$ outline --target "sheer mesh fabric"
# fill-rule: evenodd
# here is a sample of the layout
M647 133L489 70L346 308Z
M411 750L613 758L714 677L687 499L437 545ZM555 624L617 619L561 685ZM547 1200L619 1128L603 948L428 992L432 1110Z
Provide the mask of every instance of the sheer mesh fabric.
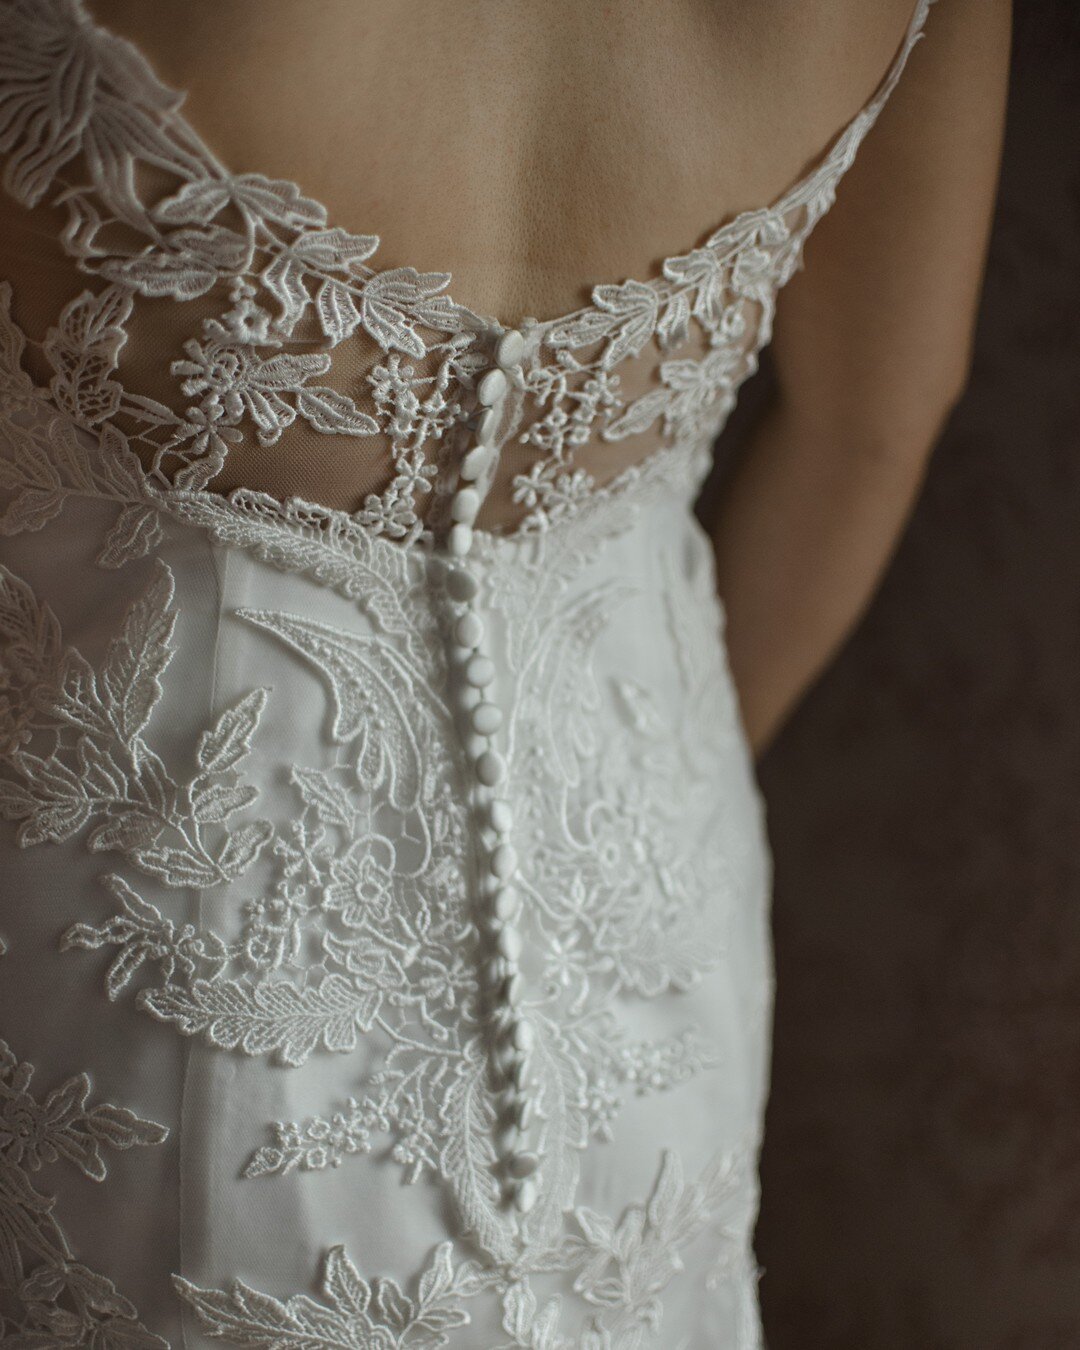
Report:
M29 337L25 358L33 377L85 429L115 424L159 486L227 493L242 487L343 509L382 533L408 541L441 525L440 509L477 420L476 380L491 364L502 325L451 300L449 274L378 268L377 239L340 230L300 186L256 174L231 174L180 115L181 96L163 86L134 47L94 26L78 0L42 6L21 0L8 7L13 38L0 60L0 149L8 151L3 212L18 246L3 268L13 287L13 318ZM897 78L927 4L921 0L900 52L872 100L844 131L814 169L768 209L744 212L688 253L665 259L652 280L595 286L591 304L562 319L522 325L530 344L499 437L501 452L477 524L497 532L550 522L599 487L622 481L665 446L715 436L769 336L776 293L800 263L802 246ZM81 135L46 111L58 102L73 113Z
M351 399L357 408L380 422L380 431L365 435L333 434L298 416L286 425L267 410L260 426L248 402L236 424L220 428L229 437L224 465L207 483L216 492L250 487L281 500L295 497L362 514L367 497L387 491L403 458L431 476L419 478L412 498L418 518L426 519L453 467L477 411L473 383L465 372L480 373L491 364L491 340L478 323L472 349L466 348L460 364L447 366L447 353L387 353L362 327L331 348L323 333L300 330L275 351L313 356L333 353L327 369L309 382ZM615 441L601 439L605 413L630 404L658 387L661 353L652 342L644 352L625 361L593 391L576 367L598 359L602 344L592 343L554 362L502 447L500 468L486 499L480 526L502 530L521 524L537 495L528 478L557 461L568 475L585 470L592 485L602 486L670 441L658 424ZM129 395L160 404L181 416L187 407L240 394L231 352L213 364L203 343L195 361L185 346L229 308L233 277L219 281L204 295L178 305L172 297L139 297L125 321L111 378ZM24 362L38 384L59 387L49 335L66 327L54 321L88 286L61 244L65 220L54 207L21 208L7 198L0 203L5 233L22 245L6 257L4 271L13 284L12 316L30 337ZM114 415L149 471L173 480L181 457L158 453L142 419L119 406ZM681 360L700 360L708 350L707 336L697 327L687 333L677 352ZM435 395L446 405L427 419L414 407ZM72 397L71 410L91 425L95 413ZM426 347L445 341L445 335L420 329ZM758 327L748 304L745 333L752 339ZM184 383L193 382L192 398L185 400ZM380 407L379 394L385 387L389 396ZM205 376L188 370L203 364ZM84 380L83 400L92 397Z

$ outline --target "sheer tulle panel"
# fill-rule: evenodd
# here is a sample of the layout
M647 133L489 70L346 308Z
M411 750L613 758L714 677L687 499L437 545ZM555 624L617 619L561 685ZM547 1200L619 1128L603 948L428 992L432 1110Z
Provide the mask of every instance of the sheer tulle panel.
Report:
M354 514L362 526L407 542L439 527L454 468L469 442L477 411L477 378L494 363L501 325L449 297L450 274L377 264L378 238L344 231L296 183L255 172L231 173L181 115L182 96L162 83L135 47L95 26L79 0L12 0L3 6L4 42L0 46L0 143L10 244L0 272L14 287L30 347L10 328L7 358L17 349L60 411L107 446L131 446L159 489L223 492L246 486L280 500L295 497ZM532 326L501 426L503 451L479 519L482 528L503 530L545 524L670 443L704 442L718 431L771 328L776 295L799 265L804 240L834 200L836 186L893 87L933 0L918 0L905 41L872 101L849 123L816 168L768 208L742 212L689 252L662 260L652 280L594 285L589 302L573 314Z
M23 364L74 421L93 431L108 419L124 432L149 473L162 484L202 486L223 494L243 486L282 500L295 497L358 515L392 536L405 537L433 518L476 423L476 377L491 365L491 333L467 321L456 334L415 326L405 339L414 349L384 348L362 325L332 344L315 303L285 337L266 287L243 275L223 277L192 299L133 294L94 274L94 257L80 269L62 248L69 215L62 207L39 205L28 212L6 198L0 205L0 228L8 241L2 267L13 288L13 317L29 336ZM500 531L516 528L539 508L549 511L613 480L677 437L718 426L746 369L760 325L760 305L732 293L725 312L726 340L722 346L696 323L662 344L652 335L614 363L609 342L591 341L587 322L550 325L524 380L479 525ZM135 250L122 225L113 229L111 248Z

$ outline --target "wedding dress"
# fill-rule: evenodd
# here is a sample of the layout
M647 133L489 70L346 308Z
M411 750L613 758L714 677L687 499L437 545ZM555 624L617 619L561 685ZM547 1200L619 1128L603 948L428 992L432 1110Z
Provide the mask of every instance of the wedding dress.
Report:
M97 27L78 0L2 0L0 134L4 186L72 267L69 300L38 335L22 331L17 262L0 287L0 936L0 1337L7 1346L204 1346L634 1350L744 1350L761 1345L753 1232L770 1029L769 861L759 797L726 662L710 544L692 511L713 443L770 332L775 300L919 39L932 0L921 0L879 89L807 175L768 208L744 212L646 280L598 286L578 313L509 329L448 297L449 276L375 265L376 238L347 233L295 184L224 168L134 47ZM330 451L367 493L355 512L219 483L245 444L289 463Z

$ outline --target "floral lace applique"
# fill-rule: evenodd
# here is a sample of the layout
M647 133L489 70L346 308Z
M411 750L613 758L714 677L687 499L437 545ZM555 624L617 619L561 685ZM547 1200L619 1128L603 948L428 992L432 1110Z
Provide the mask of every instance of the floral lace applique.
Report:
M340 631L298 616L243 610L236 616L296 651L326 681L332 742L348 750L347 767L292 769L298 812L282 825L231 818L256 803L256 790L237 776L259 722L266 694L256 689L222 714L197 742L198 773L186 784L174 779L144 737L171 653L172 587L161 564L97 671L63 641L54 615L11 573L0 573L0 633L6 640L4 664L19 681L0 784L0 812L17 822L24 844L64 840L89 825L89 848L117 850L142 875L169 888L235 883L267 849L277 877L269 893L246 901L242 926L235 936L176 922L119 873L103 879L119 909L102 922L76 922L62 937L66 948L114 948L105 988L119 998L145 966L157 972L136 996L142 1010L214 1045L299 1066L316 1051L349 1052L370 1032L383 1053L369 1092L320 1120L278 1126L275 1142L252 1155L248 1175L328 1165L369 1148L372 1130L395 1135L395 1155L413 1179L430 1170L451 1185L466 1228L485 1250L504 1252L511 1240L492 1170L494 1118L478 981L483 948L471 907L468 805L459 792L453 723L426 645L413 627L410 643ZM534 565L501 578L501 608L514 619L510 646L527 657L509 733L527 747L520 758L521 846L539 964L529 1013L537 1038L537 1109L548 1121L546 1196L529 1223L533 1243L559 1225L576 1183L578 1154L591 1136L608 1137L623 1093L664 1091L716 1062L692 1027L667 1043L635 1043L609 1009L618 994L648 998L693 984L721 958L725 910L716 893L726 865L703 798L702 848L686 854L670 820L673 786L709 748L652 713L599 738L592 724L600 703L590 670L592 646L630 592L608 585L560 600L567 584L557 556L542 550ZM388 612L376 581L371 611L393 628L406 591ZM710 665L693 676L708 687Z
M78 651L65 645L52 609L38 603L29 586L0 565L0 677L6 686L6 701L0 705L0 817L17 823L18 843L61 842L91 824L87 845L93 851L120 851L136 867L172 887L213 886L245 872L271 835L264 820L239 824L230 818L255 800L256 790L235 780L265 702L265 691L256 690L227 711L202 735L197 748L198 773L184 786L175 781L142 735L162 690L160 680L173 654L172 576L160 562L150 587L131 607L99 670L95 670Z
M209 1336L237 1345L268 1350L309 1350L310 1346L394 1350L435 1350L447 1344L447 1332L470 1321L461 1305L476 1282L470 1267L452 1267L452 1243L441 1244L419 1279L415 1297L409 1297L391 1277L364 1279L341 1245L332 1246L326 1254L321 1282L323 1303L299 1293L283 1301L253 1289L237 1279L228 1291L204 1289L179 1276L172 1277L177 1291L197 1312L201 1326Z
M38 1189L35 1174L62 1160L98 1183L107 1177L106 1148L124 1149L161 1143L168 1135L167 1128L109 1103L90 1104L91 1082L86 1074L74 1075L39 1099L30 1089L33 1067L18 1060L6 1042L0 1039L0 1339L13 1347L123 1346L127 1350L167 1350L167 1343L144 1327L135 1308L106 1277L78 1261L54 1212L56 1200ZM0 941L0 956L8 949Z
M742 1197L750 1150L717 1153L696 1180L687 1182L677 1153L666 1151L647 1202L628 1205L617 1223L582 1205L573 1210L573 1229L530 1267L511 1263L493 1270L466 1260L455 1267L453 1243L440 1243L410 1298L391 1278L365 1280L340 1245L328 1250L321 1281L324 1303L299 1294L282 1301L235 1280L229 1290L205 1289L174 1275L176 1289L195 1309L207 1335L258 1350L306 1350L313 1344L344 1347L377 1346L382 1350L437 1350L447 1344L451 1330L469 1325L468 1300L491 1290L501 1299L505 1339L491 1350L644 1350L662 1331L664 1289L683 1268L685 1249ZM562 1331L568 1299L557 1295L540 1303L528 1277L533 1273L561 1272L572 1278L574 1294L587 1306L576 1333ZM718 1228L717 1260L741 1275L753 1263L745 1230ZM736 1340L726 1350L756 1350L760 1343L753 1303L749 1302Z

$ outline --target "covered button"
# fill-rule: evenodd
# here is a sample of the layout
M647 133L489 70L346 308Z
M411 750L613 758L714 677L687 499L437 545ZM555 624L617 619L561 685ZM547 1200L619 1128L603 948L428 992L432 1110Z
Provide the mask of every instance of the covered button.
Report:
M511 962L516 962L522 951L523 944L520 932L511 925L507 925L500 931L498 939L498 946L500 954Z
M480 496L475 488L468 487L457 490L451 503L451 517L455 521L471 525L475 519L480 506Z
M484 473L492 454L490 447L486 445L475 445L464 456L460 469L460 477L466 481L473 481L477 479Z
M488 702L482 702L472 711L472 724L477 733L484 736L494 735L502 723L502 713L500 708L495 704Z
M494 680L495 668L493 661L487 656L479 653L470 658L465 669L465 678L469 685L481 689L486 687Z
M477 450L482 453L475 456L474 462L481 462L489 454L496 436L501 417L501 413L495 408L488 408L481 414L476 427L476 437L478 444L470 454ZM482 470L482 462L481 467L472 477L477 477Z
M477 387L477 396L480 403L486 407L490 408L497 404L505 395L508 385L506 375L499 367L488 370L481 378Z
M449 534L448 544L451 553L456 557L465 557L469 552L472 545L472 530L469 524L459 522L453 525Z
M501 367L512 367L519 364L525 347L525 339L519 331L512 329L503 333L499 339L496 348L496 360Z
M484 786L493 787L502 780L505 770L505 762L500 754L493 750L486 750L478 758L475 765L476 776Z
M479 587L475 576L464 567L453 567L446 573L446 587L452 599L462 603L466 603L474 599L478 592Z
M493 828L500 834L507 834L513 826L513 813L509 803L503 799L494 799L490 805L490 818Z
M484 632L483 622L475 612L469 610L460 616L455 623L454 630L455 638L462 647L469 649L475 648L483 638Z
M505 880L511 876L516 869L518 861L516 852L510 844L500 844L493 850L490 860L490 870L500 880Z
M523 1214L528 1214L536 1204L538 1197L538 1191L534 1181L530 1179L525 1179L514 1190L514 1203L517 1210Z
M495 917L501 922L505 923L516 916L520 908L520 899L511 887L502 887L495 894L493 905Z

